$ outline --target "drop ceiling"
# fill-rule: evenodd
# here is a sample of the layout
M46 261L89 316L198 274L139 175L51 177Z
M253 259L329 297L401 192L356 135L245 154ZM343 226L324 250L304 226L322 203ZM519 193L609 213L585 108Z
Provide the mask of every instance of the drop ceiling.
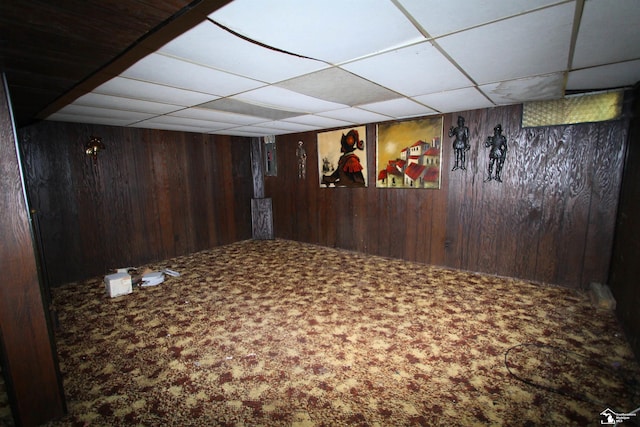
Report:
M236 0L204 16L187 30L112 75L98 79L95 85L84 83L85 90L61 105L54 103L40 117L50 120L255 137L300 132L521 103L526 101L559 99L568 93L628 87L640 80L640 3L636 0L601 0L571 1L533 0L312 0Z

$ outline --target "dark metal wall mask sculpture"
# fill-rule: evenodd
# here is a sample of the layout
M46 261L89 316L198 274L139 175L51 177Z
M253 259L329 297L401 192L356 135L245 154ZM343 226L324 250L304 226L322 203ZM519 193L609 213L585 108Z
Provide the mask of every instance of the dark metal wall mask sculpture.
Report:
M469 130L467 126L465 126L465 120L462 116L458 116L457 127L451 126L448 133L449 137L455 137L453 144L453 148L455 153L455 164L452 171L459 169L466 170L466 152L470 149L469 138Z
M485 181L495 180L502 183L501 174L506 157L507 149L507 139L502 133L502 128L500 123L494 127L494 136L488 136L485 142L485 147L490 148L489 157L488 176ZM493 172L495 166L495 175Z

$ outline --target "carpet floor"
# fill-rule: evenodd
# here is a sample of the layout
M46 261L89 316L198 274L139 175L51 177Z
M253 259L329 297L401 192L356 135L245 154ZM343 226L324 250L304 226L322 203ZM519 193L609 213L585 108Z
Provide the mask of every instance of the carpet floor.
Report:
M640 370L613 312L594 308L585 294L575 290L430 266L284 240L260 241L249 240L146 266L154 270L170 268L182 274L153 287L135 288L133 294L109 299L101 277L53 289L53 302L58 315L57 348L69 413L48 426L347 426L600 425L606 408L622 414L640 406Z

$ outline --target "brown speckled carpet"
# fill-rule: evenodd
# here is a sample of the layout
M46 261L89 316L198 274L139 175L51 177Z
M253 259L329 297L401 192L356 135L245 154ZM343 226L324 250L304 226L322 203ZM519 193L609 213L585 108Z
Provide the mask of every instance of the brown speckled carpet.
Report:
M69 415L49 426L317 426L600 425L600 413L607 408L626 413L640 406L640 370L612 312L592 308L587 296L573 290L433 267L284 240L258 241L249 240L152 265L152 269L172 268L182 274L154 287L134 289L134 294L108 299L101 278L54 288L54 302L59 318L57 344Z

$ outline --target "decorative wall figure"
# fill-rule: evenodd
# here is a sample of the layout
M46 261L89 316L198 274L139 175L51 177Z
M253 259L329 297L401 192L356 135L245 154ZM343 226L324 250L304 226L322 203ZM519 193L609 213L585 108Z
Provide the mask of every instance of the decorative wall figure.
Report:
M449 137L455 136L455 139L453 143L453 147L455 154L455 164L452 171L459 169L466 170L466 151L470 150L470 145L468 141L469 135L469 129L465 125L465 120L462 116L458 116L457 127L451 126L448 133Z
M485 182L493 179L499 182L502 182L501 177L501 173L507 153L507 141L506 137L502 135L502 129L501 123L494 127L494 136L488 136L485 142L485 147L490 147L488 173L488 177ZM495 165L495 175L493 175L493 169Z
M304 144L302 140L298 141L298 146L296 150L297 161L298 165L298 179L306 179L306 164L307 156L306 151L303 145Z
M367 168L366 164L366 148L364 140L366 139L366 126L361 126L349 129L346 133L341 130L318 133L318 154L320 185L328 187L366 187ZM357 150L364 153L356 155Z

